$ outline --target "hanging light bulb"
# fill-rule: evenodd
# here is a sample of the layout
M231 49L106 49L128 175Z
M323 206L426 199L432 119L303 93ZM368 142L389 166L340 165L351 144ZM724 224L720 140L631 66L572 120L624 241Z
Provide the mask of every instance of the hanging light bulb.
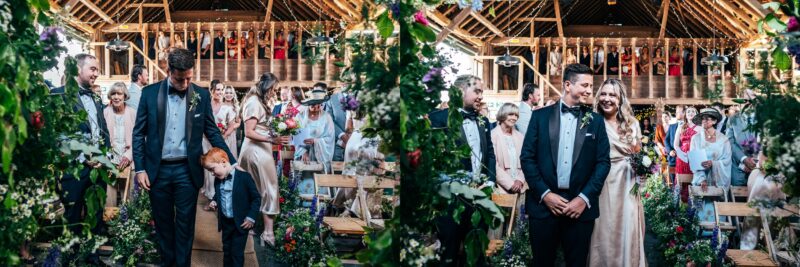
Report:
M707 66L723 65L728 63L729 61L727 57L723 55L718 54L718 50L714 50L707 56L702 58L701 60L701 64ZM714 25L713 37L714 47L716 47L716 28ZM716 0L714 1L715 9L714 8L716 14Z
M108 41L106 45L105 44L106 49L117 52L124 51L128 50L130 48L130 44L126 41L123 41L119 36L119 24L117 27L117 35L115 39ZM117 15L117 23L119 23L119 12Z
M334 44L334 42L333 38L327 36L320 30L318 35L309 39L306 41L306 45L310 47L326 47L330 45ZM321 10L322 2L319 3L320 8L318 10L318 24L321 19Z
M505 67L509 67L518 65L521 63L519 59L510 55L510 52L508 46L506 46L506 53L503 55L495 59L495 64L500 65ZM510 36L509 32L511 31L507 27L507 31L506 36ZM511 6L511 1L509 0L509 9ZM511 39L506 39L509 40Z
M617 4L617 1L615 0L608 0L607 3L609 6L612 6Z

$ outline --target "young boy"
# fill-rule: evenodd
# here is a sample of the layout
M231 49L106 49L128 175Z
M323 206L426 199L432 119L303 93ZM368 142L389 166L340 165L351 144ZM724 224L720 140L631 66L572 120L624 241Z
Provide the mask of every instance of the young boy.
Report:
M244 251L248 236L248 230L252 228L259 213L261 198L254 181L250 174L239 168L231 165L226 152L219 148L214 147L201 157L201 163L204 168L212 173L217 179L215 183L215 194L214 199L209 206L218 210L218 230L222 232L222 238L224 255L223 262L225 267L235 266L240 267L244 264Z

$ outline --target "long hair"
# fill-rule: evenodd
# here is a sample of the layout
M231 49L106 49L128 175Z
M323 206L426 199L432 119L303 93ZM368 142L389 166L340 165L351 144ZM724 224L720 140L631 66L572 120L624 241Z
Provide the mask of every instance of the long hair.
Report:
M274 93L274 88L276 88L278 83L278 78L274 74L269 72L264 72L260 77L259 81L255 85L251 87L247 94L242 98L242 102L245 103L249 97L254 96L258 98L259 104L264 108L266 116L271 116L271 109L267 102L268 98L271 98ZM242 111L245 109L241 109Z
M223 103L228 103L232 104L234 109L237 114L239 113L240 105L239 99L236 96L236 91L232 86L228 85L223 90ZM229 90L233 91L234 95L232 99L233 100L228 101L226 100L224 94Z
M622 140L633 140L628 137L635 137L633 127L639 123L635 117L629 100L626 94L627 88L621 80L612 78L605 81L601 84L595 97L593 107L594 111L602 114L602 110L598 109L600 96L598 96L600 90L607 85L609 85L617 92L619 103L619 109L616 115L616 118L618 122L618 126L617 130Z

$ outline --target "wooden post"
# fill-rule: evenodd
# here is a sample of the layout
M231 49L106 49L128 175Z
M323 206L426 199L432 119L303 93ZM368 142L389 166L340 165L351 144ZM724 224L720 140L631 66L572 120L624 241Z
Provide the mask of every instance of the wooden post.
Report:
M133 49L128 49L128 74L130 74L132 70L134 63L134 53Z
M707 85L706 87L710 89L712 85L711 82L712 82L713 72L711 65L706 65L707 71ZM709 50L709 57L712 51L713 53L713 46L711 49L707 49L708 52ZM710 43L707 39L706 42L705 46L708 47L711 42Z
M275 62L274 53L274 46L275 28L275 24L274 22L270 22L270 32L269 37L267 43L268 41L269 52L268 50L269 56L268 55L269 61L269 71L274 74L274 60ZM266 34L265 37L267 37Z
M692 46L693 52L693 56L692 67L693 71L692 76L693 98L698 98L700 94L698 92L698 84L699 82L697 74L697 67L698 69L697 62L698 55L697 50L697 42L693 40Z
M201 73L201 52L202 54L201 46L203 41L203 37L201 35L201 23L197 21L196 36L196 49L197 53L196 58L196 76L198 80L202 80Z
M647 94L649 99L653 99L654 86L653 81L653 74L654 60L653 62L655 48L653 45L653 40L650 38L647 39L648 45L648 55L650 67L649 65L648 70L649 68L648 75L648 90L649 90Z
M563 37L561 37L562 46L561 47L562 52L561 53L562 56L561 61L561 69L560 76L563 80L564 71L566 66L566 62L567 54L566 48L568 44L567 43L567 39Z
M327 82L330 81L335 80L330 78L329 72L331 68L330 65L330 59L329 61L330 55L330 46L326 48L324 58L325 65L321 73L324 75L323 80ZM330 33L330 28L327 24L325 27L326 36L331 36ZM313 72L313 67L312 70Z
M209 81L213 80L214 78L214 64L216 56L215 53L215 49L214 45L215 41L214 30L215 30L214 26L214 22L211 22L209 33L209 35L211 38L210 47L211 45L210 50L211 54L209 60L210 64L209 77Z
M229 81L229 66L228 55L229 53L227 37L224 36L228 34L228 23L225 23L223 28L224 50L224 73L223 80L225 81Z
M622 80L622 67L621 56L622 50L621 52L622 46L622 39L620 38L618 38L617 50L617 54L618 60L617 59L618 67L617 65L618 71L618 77L616 77L620 80Z
M297 40L297 60L296 64L297 70L297 81L301 81L304 80L302 73L302 65L303 39L302 37L303 33L303 28L299 21L298 23L297 21L297 35L295 39Z
M259 31L258 29L254 30L253 31L255 36L251 36L250 38L254 38L253 41L253 46L254 53L253 57L254 63L254 74L253 79L259 79L260 75L259 74L260 69L259 60L259 55L258 53L261 40L260 39L259 35ZM253 28L257 28L257 23L252 23L254 24L250 27Z
M539 43L540 39L536 38L534 42L533 51L533 55L532 60L535 62L533 63L534 69L534 73L539 73L539 69L541 68L539 62L540 45ZM537 84L537 85L541 83L539 75L534 75L533 82Z
M550 70L551 66L550 61L550 55L552 52L552 38L548 38L547 46L547 50L546 61L547 62L546 67L546 73L545 75L548 82L550 82L550 75L551 71Z
M723 98L724 98L727 91L726 79L725 66L728 64L724 64L720 66L721 70L720 71L720 80L722 84L722 90ZM722 56L725 55L725 45L721 43L720 48L720 52L718 53ZM783 78L783 75L780 75L781 78ZM720 42L722 42L721 39ZM791 61L794 62L794 60Z
M603 52L600 54L602 54L604 58L603 63L603 79L604 81L607 80L608 66L608 50L607 46L608 40L609 39L605 38L603 40Z
M241 30L242 22L240 21L238 22L237 23L237 37L239 37L235 40L236 44L237 54L236 52L237 58L237 64L236 68L237 72L237 81L241 81L242 80L241 73L241 66L243 54L242 53L242 41L244 37Z
M595 64L595 53L593 49L594 49L594 37L591 37L590 40L589 50L590 54L590 65L589 67L593 69L593 68Z
M667 66L665 76L665 88L664 86L665 94L665 99L669 99L669 87L670 89L669 82L669 66L670 68L669 62L670 64L669 57L670 53L669 46L669 38L665 39L665 47L664 51L665 57L667 63L666 66Z
M635 50L636 48L636 38L632 38L630 47L631 55L631 93L630 97L636 96L638 91L638 89L636 85L637 69L636 64L637 58Z
M683 52L684 50L683 39L679 39L679 54L680 58L679 60L680 66L679 81L679 87L681 91L680 97L686 99L684 98L688 98L687 92L687 88L684 84L684 80L683 66L687 63L683 61Z

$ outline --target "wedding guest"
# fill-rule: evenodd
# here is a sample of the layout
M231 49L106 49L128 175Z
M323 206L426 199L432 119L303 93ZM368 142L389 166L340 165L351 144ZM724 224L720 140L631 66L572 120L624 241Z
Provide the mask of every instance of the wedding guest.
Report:
M158 34L157 46L158 52L158 61L162 61L167 59L167 55L169 51L170 45L170 37L166 35L164 31L159 31Z
M261 30L258 34L258 51L257 49L259 59L265 59L269 58L268 52L267 54L269 43L267 39L267 32Z
M585 46L581 47L581 52L579 56L579 63L585 65L590 66L591 64L591 54L588 46Z
M150 191L151 205L158 240L161 264L165 266L190 266L198 195L204 181L202 168L198 159L202 153L202 138L206 136L213 146L224 148L233 162L232 156L228 150L220 133L214 122L209 92L192 83L195 60L187 49L174 49L168 55L168 77L164 80L150 85L144 88L137 112L137 117L133 133L133 154L137 181L143 189Z
M367 138L362 135L361 130L366 123L367 118L363 113L359 112L348 111L348 121L346 131L352 133L345 146L344 167L342 174L347 175L382 175L385 170L383 164L386 156L378 150L380 143L380 137ZM381 209L383 190L379 189L365 189L366 193L367 215L369 219L378 219L382 218ZM337 192L333 203L337 204L341 207L349 200L355 200L357 190L352 189L340 188ZM359 218L365 218L359 201L352 201L352 204L346 208L344 216L351 214ZM364 169L362 160L371 160L375 162L369 167Z
M89 135L92 139L102 141L98 144L94 144L96 148L104 147L108 149L111 143L105 118L102 113L104 106L92 89L99 74L99 65L96 57L88 54L79 54L74 57L77 62L78 72L76 79L80 88L78 94L74 96L65 95L66 91L65 87L54 88L50 93L56 95L62 95L62 97L77 97L78 99L75 109L86 111L86 121L81 122L78 127L81 133ZM86 190L95 184L103 189L107 186L101 178L94 184L90 178L91 169L102 167L95 159L88 159L81 155L78 159L83 165L79 172L77 177L70 173L65 173L60 179L60 186L58 192L65 209L64 216L68 223L70 232L77 233L81 231L81 223L87 211L85 195ZM97 235L104 226L102 219L103 209L98 209L95 215L98 220L96 226L90 230ZM91 254L90 260L99 262L98 254Z
M631 76L634 71L633 70L632 66L634 59L635 61L634 57L631 52L631 48L630 47L627 47L623 48L623 53L621 57L622 74L626 76Z
M494 145L494 152L496 156L496 179L500 193L513 194L521 193L520 200L524 199L524 194L528 187L523 174L519 160L521 150L524 137L520 132L515 129L515 125L519 116L519 108L515 105L511 103L505 103L498 112L496 118L498 126L491 131L491 138ZM523 204L520 201L518 205Z
M224 59L226 51L225 53L226 40L224 36L222 31L218 31L217 36L214 40L213 46L214 54L214 59Z
M767 159L763 153L759 153L757 162L755 167L747 179L747 186L749 193L747 203L753 203L761 201L766 201L770 202L779 201L785 201L787 196L783 191L783 182L785 178L780 175L766 175L763 170L762 165ZM740 245L740 250L754 250L758 244L759 238L759 232L762 227L762 220L758 217L750 216L745 218L742 227L742 231Z
M639 70L638 74L647 75L651 72L650 71L652 66L651 61L651 56L649 50L650 49L646 46L642 48L641 48L637 63L637 67Z
M600 46L596 46L595 45L593 55L594 53L594 66L593 70L594 74L601 74L603 73L604 63L605 53L602 47Z
M725 109L723 104L719 102L715 102L711 104L711 108L715 109L722 116L721 120L717 123L717 130L725 134L727 133L728 123L728 119L729 119L725 114Z
M687 48L686 53L686 54L683 61L684 63L682 67L683 69L683 75L685 76L689 76L693 75L693 64L692 64L695 60L693 52ZM702 69L701 65L698 65L698 69Z
M244 53L244 57L242 58L250 58L254 56L255 50L256 45L255 40L256 39L253 31L248 31L245 39L241 40L244 46L243 53Z
M250 89L243 99L243 105L241 118L244 122L244 131L245 137L239 157L241 168L253 176L261 196L261 204L259 209L264 221L264 231L260 236L261 241L273 245L275 240L274 231L274 219L280 212L278 175L272 153L272 144L287 143L287 137L279 137L274 134L273 130L269 128L268 123L271 119L268 104L274 93L274 89L277 85L278 79L273 73L267 73L262 74L255 86Z
M753 108L748 108L738 112L730 118L729 122L730 126L727 130L727 136L731 144L732 150L732 185L737 186L742 186L748 184L747 175L756 168L755 149L751 146L758 145L755 133L749 128L751 124L755 124L755 112ZM746 89L743 99L746 105L750 105L751 101L755 100L755 95L751 89Z
M308 138L302 141L302 145L296 147L295 156L295 160L301 160L306 163L313 162L322 164L324 173L332 173L331 168L331 163L333 159L335 143L335 130L334 121L328 113L324 112L322 106L330 98L325 90L317 88L309 92L309 97L304 100L302 104L309 108L297 115L299 123L303 126L301 135Z
M554 46L556 47L553 47L549 55L549 69L550 75L555 75L553 76L561 75L562 57L560 48L558 46Z
M644 239L645 219L640 195L630 193L638 181L636 177L632 176L633 170L631 160L635 154L641 150L641 134L629 100L626 95L627 88L621 80L612 78L602 83L594 103L594 111L603 115L610 147L610 170L604 182L603 188L597 200L600 216L595 222L591 240L589 266L646 266L646 260L644 250Z
M684 109L684 105L678 105L675 109L675 119L670 121L670 124L665 137L665 148L668 154L667 160L668 162L668 167L669 177L673 183L673 184L677 184L675 179L676 169L676 159L677 153L676 148L679 149L678 147L675 147L675 142L677 135L677 130L682 127L685 118Z
M695 124L694 119L697 114L697 110L693 107L689 106L685 112L685 118L681 127L677 130L673 146L675 147L677 157L675 170L676 174L676 185L681 184L681 199L684 203L688 201L688 185L683 181L691 181L693 178L693 172L689 165L688 153L691 148L691 141L693 136L697 133L702 130L701 127Z
M228 43L228 58L231 59L237 59L239 55L239 52L237 48L239 47L239 40L238 35L236 31L231 31L229 35L229 37L227 41Z
M201 58L206 59L210 59L211 57L211 53L209 52L211 47L211 32L205 32L202 34L201 51Z
M668 64L669 62L669 76L679 76L681 75L682 65L682 59L677 48L673 48L670 54Z
M129 87L128 92L129 98L125 101L126 106L130 107L135 113L138 107L138 106L142 92L142 88L149 84L148 70L142 65L135 64L131 71L131 83Z
M288 104L283 107L282 113L288 112L287 111L292 109L292 113L297 114L304 112L309 108L301 103L305 100L305 94L302 88L298 87L291 87L291 100Z
M244 252L248 237L248 231L254 227L259 210L261 198L252 176L240 167L233 167L230 162L225 151L215 147L200 158L202 166L214 175L215 179L214 187L216 192L212 206L218 209L218 231L222 232L223 254L223 267L242 267L244 263Z
M284 38L284 34L282 30L275 35L275 39L273 43L274 57L272 58L280 60L285 59L286 59L287 43L285 39Z
M652 63L653 63L653 67L654 75L666 75L666 65L664 61L664 58L663 51L662 47L659 47L655 49Z
M667 160L668 152L665 146L666 140L667 129L669 128L669 123L671 116L668 111L663 111L660 119L657 125L655 130L653 139L657 149L656 150L658 158L658 161L661 165L661 172L665 180L669 178L667 171L668 167L667 164Z
M650 121L650 118L648 117L644 117L642 123L642 135L645 136L650 136L653 132L653 126Z
M619 72L620 61L616 46L611 46L611 51L607 56L607 64L608 70L607 74L610 75L617 75Z
M566 54L565 56L566 64L572 64L577 63L577 56L576 56L574 51L573 48L569 47L570 48L567 48Z
M699 114L693 118L693 122L697 125L701 125L702 129L695 135L691 138L691 150L699 149L706 154L707 160L702 162L703 170L694 170L694 177L692 181L692 185L697 186L701 186L701 190L706 192L709 186L714 186L721 187L726 195L731 184L731 167L732 163L731 156L731 145L727 137L722 133L716 129L716 125L721 119L721 114L713 108L703 108ZM722 201L723 197L703 197L702 200L692 200L695 201L702 201L702 206L697 212L700 222L715 222L714 201Z
M519 119L515 126L517 131L518 131L524 136L527 130L531 117L532 111L540 108L538 106L540 99L539 91L538 86L534 84L529 83L524 85L523 90L522 96L522 100L519 105Z
M189 37L187 40L187 48L192 52L193 58L197 58L198 46L198 42L196 34L196 32L191 32L189 33Z
M215 83L214 87L210 88L212 113L214 117L215 126L218 127L234 161L238 155L236 151L237 145L235 141L235 132L238 126L238 117L236 111L231 105L227 105L223 103L225 86L221 83ZM205 176L204 186L202 190L209 201L209 205L203 208L207 211L211 210L210 202L214 200L214 183L215 179L213 173L206 171ZM203 143L203 150L207 151L213 147L208 140L204 138ZM233 139L229 138L232 135L234 135Z
M478 115L483 98L484 86L480 78L472 75L459 75L452 84L462 91L462 100L463 106L458 109L464 119L462 125L458 125L465 133L456 139L456 144L469 146L471 151L470 156L460 159L462 169L470 173L474 176L484 175L488 177L488 180L494 182L496 165L494 150L489 129L487 127L489 123L488 119ZM469 220L476 210L468 206L461 214L460 218L453 218L453 216L441 216L436 219L438 230L437 236L442 243L442 266L465 266L466 255L461 250L467 234L473 227ZM432 128L443 129L448 128L449 109L434 111L428 115ZM478 263L483 262L483 255L478 255ZM478 228L484 229L488 228L482 225Z
M346 131L347 114L343 108L341 101L345 97L340 88L334 88L334 89L328 100L324 104L324 109L331 117L334 123L336 140L333 157L333 161L344 161L344 148L352 134ZM319 82L314 85L314 90L318 90L327 91L327 84Z
M132 148L132 134L136 116L136 110L128 107L125 102L130 97L127 91L125 84L121 82L117 82L112 85L108 93L108 98L111 104L103 110L103 115L108 127L108 131L111 142L112 161L120 172L119 178L125 178L130 177L130 169L133 157ZM111 186L107 193L106 203L115 206L117 193L116 187ZM129 179L132 183L134 179Z
M282 113L283 107L289 104L289 103L292 99L292 89L289 87L283 87L280 89L279 98L279 103L273 108L272 113L273 116L277 116L277 115Z
M172 48L185 48L185 44L186 45L183 40L181 35L176 33L173 35Z

